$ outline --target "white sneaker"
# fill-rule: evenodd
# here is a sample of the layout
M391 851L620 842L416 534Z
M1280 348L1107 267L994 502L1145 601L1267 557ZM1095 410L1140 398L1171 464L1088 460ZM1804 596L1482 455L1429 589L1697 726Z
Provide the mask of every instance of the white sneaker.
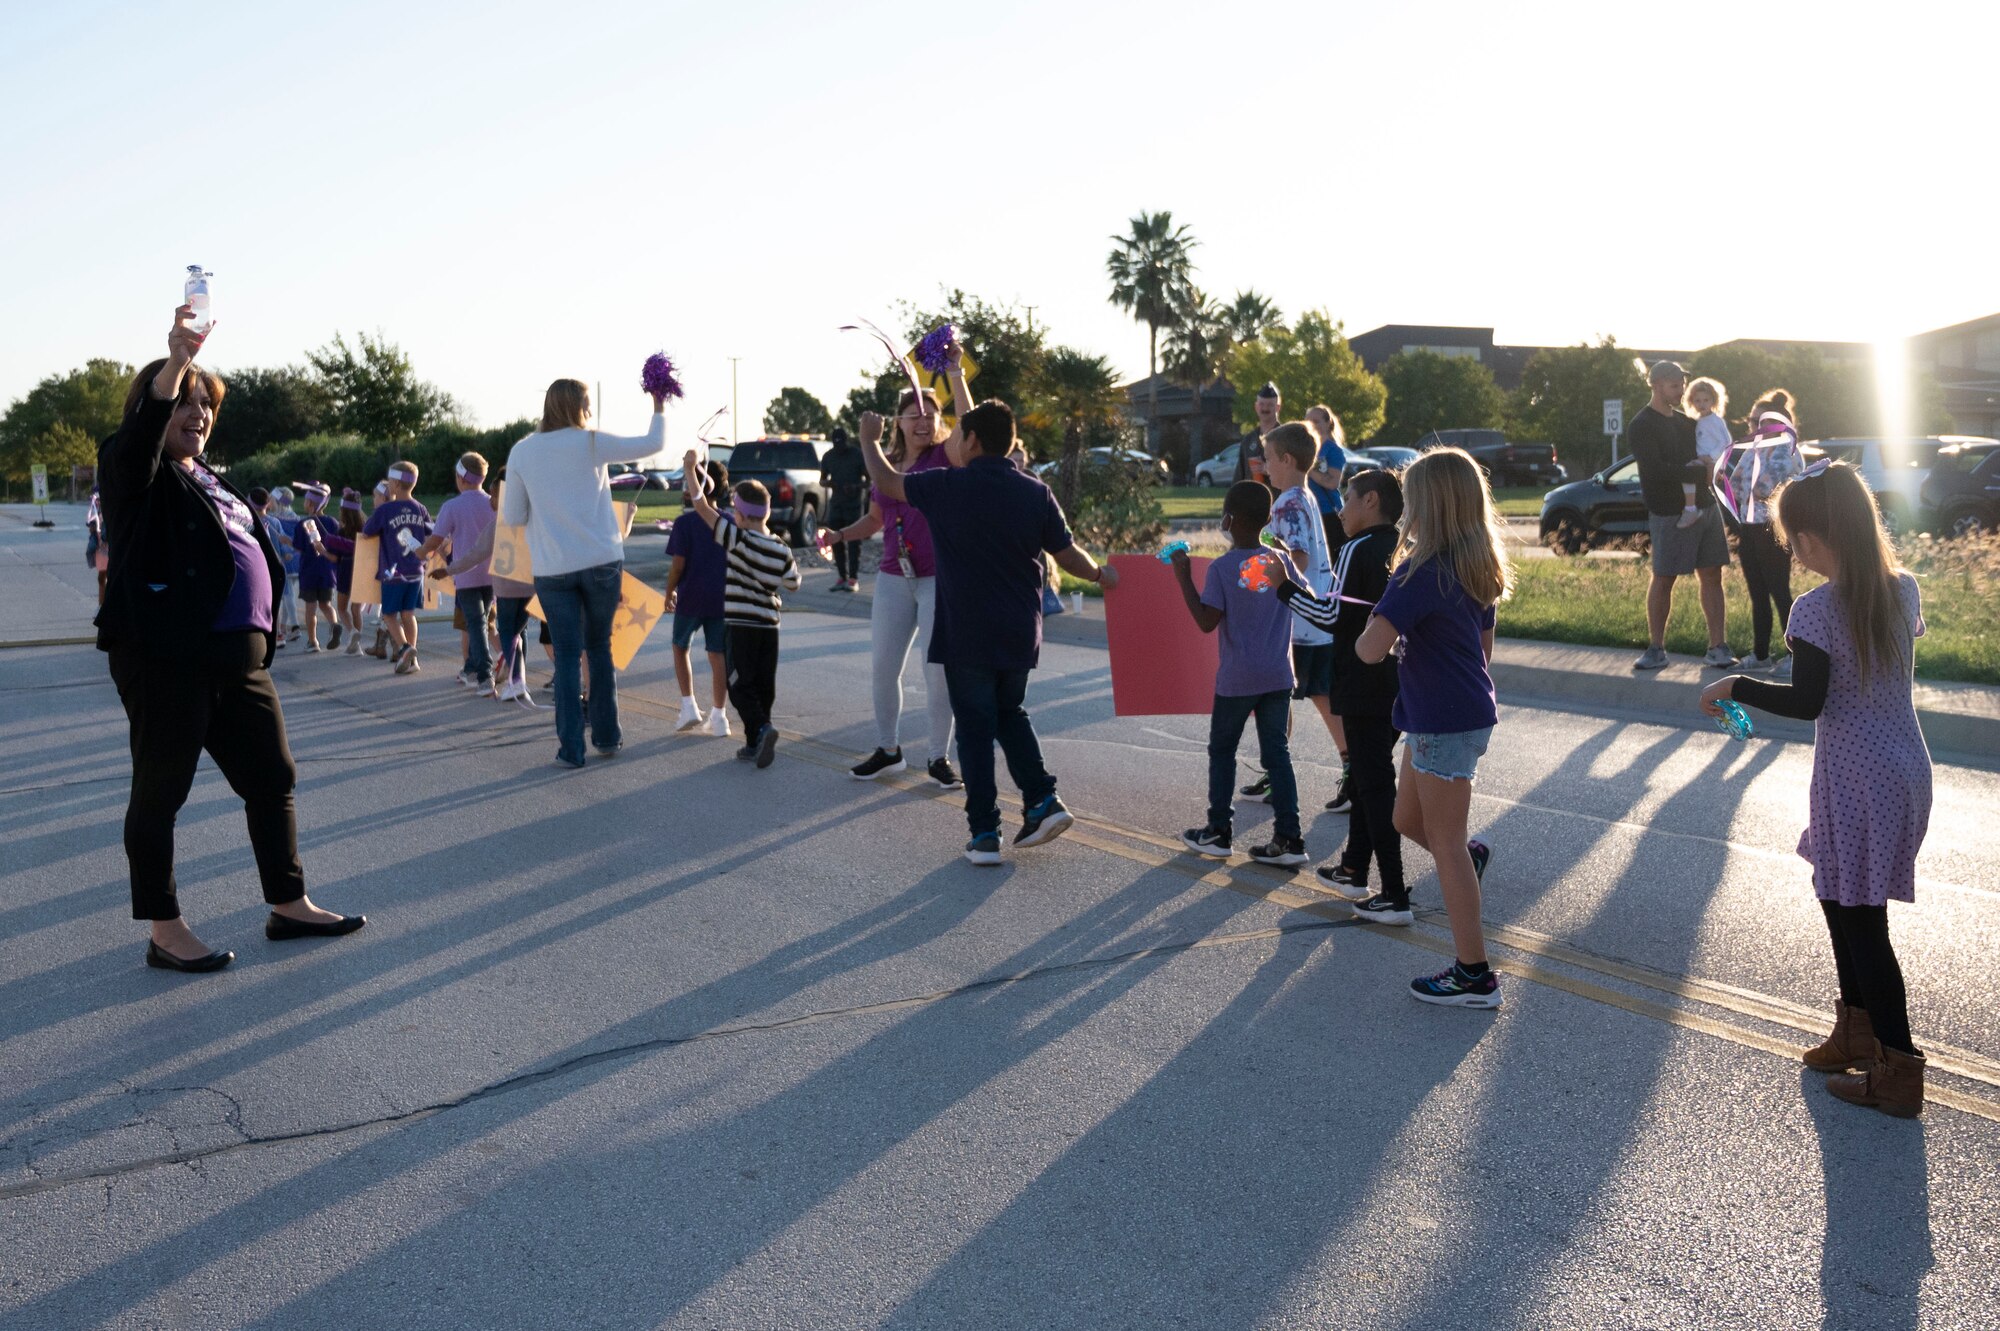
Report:
M348 639L343 654L351 656L360 653L362 646L360 630L356 630Z
M1738 669L1745 673L1763 673L1771 671L1776 663L1771 658L1754 654L1741 660L1738 664Z
M705 719L693 697L682 697L676 728L677 732L685 732L699 728Z
M1685 507L1676 524L1678 529L1687 529L1697 524L1701 518L1701 511L1695 507Z
M473 687L477 680L471 673L462 670L454 675L454 680L462 687Z
M1725 669L1734 667L1739 659L1725 643L1710 648L1703 659L1703 664L1708 667Z
M323 651L317 640L315 638L306 640L305 652L309 654L317 654Z
M723 708L715 708L709 714L704 728L704 733L713 737L727 738L732 734L727 714Z
M1773 679L1780 682L1790 682L1793 676L1793 656L1789 655L1778 660L1773 669Z
M525 691L525 686L510 679L499 690L497 696L500 701L512 701L521 696Z

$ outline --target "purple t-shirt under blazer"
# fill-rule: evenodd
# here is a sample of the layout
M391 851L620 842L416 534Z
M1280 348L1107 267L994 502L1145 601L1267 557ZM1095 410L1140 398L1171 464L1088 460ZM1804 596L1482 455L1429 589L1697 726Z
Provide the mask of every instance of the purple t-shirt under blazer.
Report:
M205 466L197 464L188 471L214 506L230 544L235 573L230 592L212 627L217 632L255 630L270 632L273 628L273 585L263 549L256 541L252 524L258 520L247 505L223 487Z
M1481 634L1496 623L1495 606L1479 604L1461 585L1447 563L1435 559L1412 569L1408 560L1398 567L1373 612L1394 626L1405 641L1398 674L1399 688L1392 715L1394 727L1407 734L1453 734L1487 729L1498 723L1495 691L1485 657Z
M1209 565L1200 599L1203 605L1223 611L1218 629L1219 659L1214 692L1219 697L1255 696L1293 688L1291 614L1275 590L1285 573L1263 567L1265 552L1262 548L1230 549ZM1258 561L1246 571L1246 562Z

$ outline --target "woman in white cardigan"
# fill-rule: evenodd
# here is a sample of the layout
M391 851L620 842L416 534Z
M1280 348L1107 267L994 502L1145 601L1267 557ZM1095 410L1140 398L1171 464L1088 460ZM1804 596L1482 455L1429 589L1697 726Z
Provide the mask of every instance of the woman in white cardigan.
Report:
M534 585L553 639L555 717L558 734L558 761L574 769L584 766L584 717L579 657L588 654L591 689L588 701L591 743L602 757L612 756L622 746L610 645L613 620L622 594L623 535L611 499L605 464L641 461L665 448L664 401L656 394L650 430L643 437L617 437L589 428L591 405L585 383L563 378L548 387L540 430L515 444L508 457L500 521L525 528Z

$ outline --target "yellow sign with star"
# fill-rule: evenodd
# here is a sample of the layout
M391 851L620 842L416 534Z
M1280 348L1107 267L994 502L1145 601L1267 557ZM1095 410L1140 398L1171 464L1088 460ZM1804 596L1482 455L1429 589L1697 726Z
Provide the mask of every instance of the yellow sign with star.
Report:
M613 617L611 647L614 668L622 671L629 668L647 637L667 612L664 595L627 571L621 584L621 597ZM525 607L528 614L545 622L548 618L537 596Z
M956 426L955 404L948 377L943 371L927 371L916 360L914 346L903 356L906 364L918 383L931 391L939 405L943 425L947 433ZM970 354L960 349L960 363L969 386L978 371L978 366Z

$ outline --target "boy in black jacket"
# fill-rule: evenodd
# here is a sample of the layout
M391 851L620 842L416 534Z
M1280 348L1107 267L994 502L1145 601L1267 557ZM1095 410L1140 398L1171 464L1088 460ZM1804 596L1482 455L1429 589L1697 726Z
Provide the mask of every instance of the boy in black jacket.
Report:
M1338 552L1332 599L1320 599L1293 580L1277 590L1295 615L1333 633L1334 673L1329 705L1346 727L1354 809L1348 839L1337 862L1316 869L1318 880L1354 904L1356 915L1383 924L1408 925L1413 919L1402 864L1401 839L1393 820L1396 791L1394 748L1398 735L1390 719L1398 688L1397 663L1393 655L1374 665L1362 663L1354 649L1388 583L1399 538L1396 526L1404 510L1399 477L1387 470L1365 470L1348 480L1340 520L1347 539ZM1370 896L1366 888L1370 858L1380 867L1380 891Z

